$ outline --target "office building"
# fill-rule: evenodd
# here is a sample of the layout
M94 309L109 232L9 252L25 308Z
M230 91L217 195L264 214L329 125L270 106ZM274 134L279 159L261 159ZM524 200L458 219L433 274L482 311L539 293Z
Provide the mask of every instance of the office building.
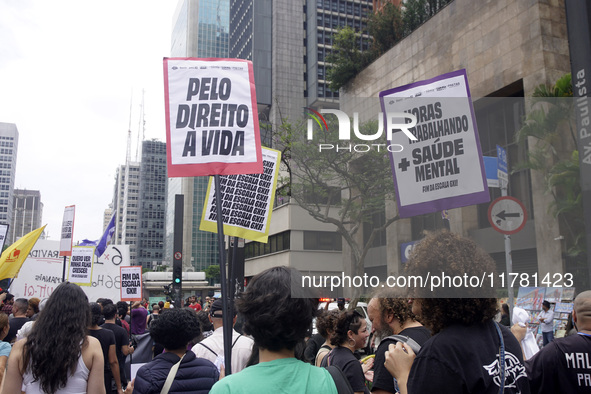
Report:
M166 143L154 140L142 142L139 190L139 212L137 258L137 264L147 268L154 269L163 262L166 193L167 179L166 158Z
M19 133L15 124L0 122L0 223L12 224L13 218L13 206L14 202L13 197L15 181L16 165L18 146ZM10 245L14 240L9 231L5 244Z
M140 163L134 162L128 162L128 164L119 166L116 173L116 181L113 200L113 209L116 215L116 222L114 235L111 243L121 245L129 245L130 249L130 265L137 265L138 249L139 195L139 183Z
M306 88L307 106L315 108L338 108L339 91L332 92L327 81L327 70L329 66L327 58L331 52L334 38L340 28L346 26L350 27L360 34L357 45L360 51L368 50L371 39L367 32L367 18L373 10L372 0L357 1L335 0L319 0L314 2L307 2L306 12Z
M32 231L41 227L42 223L43 204L41 201L41 195L39 191L33 190L26 190L15 189L13 196L13 219L9 231L11 235L11 239L15 241Z

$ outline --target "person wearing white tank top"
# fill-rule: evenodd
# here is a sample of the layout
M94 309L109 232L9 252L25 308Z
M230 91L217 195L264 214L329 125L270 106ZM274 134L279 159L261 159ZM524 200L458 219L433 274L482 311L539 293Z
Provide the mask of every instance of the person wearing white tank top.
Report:
M9 359L4 385L0 394L11 394L23 392L29 394L105 394L104 377L103 379L104 361L99 341L87 335L87 327L90 317L88 299L79 286L68 282L65 282L56 287L37 319L28 337L15 343Z

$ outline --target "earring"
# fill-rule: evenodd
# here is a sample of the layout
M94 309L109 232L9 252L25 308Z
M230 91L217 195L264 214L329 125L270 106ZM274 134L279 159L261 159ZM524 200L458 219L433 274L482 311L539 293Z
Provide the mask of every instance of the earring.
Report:
M354 347L355 347L356 343L356 342L353 338L349 337L348 340L349 346ZM352 344L351 342L352 340Z

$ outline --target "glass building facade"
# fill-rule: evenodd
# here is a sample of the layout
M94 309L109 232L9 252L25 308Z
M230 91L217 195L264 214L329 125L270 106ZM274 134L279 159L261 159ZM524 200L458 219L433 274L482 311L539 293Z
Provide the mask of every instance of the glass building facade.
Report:
M11 123L4 123L0 122L0 223L11 224L13 220L13 198L15 179L18 143L19 134L16 125ZM5 244L8 245L15 241L9 232L6 239Z
M34 190L20 190L14 190L13 199L13 219L9 230L11 234L11 239L15 241L32 231L42 226L42 220L43 204L41 201L41 196L40 191Z
M142 151L140 169L140 186L139 193L140 201L138 243L138 263L147 268L154 268L162 262L164 250L164 237L167 176L166 161L166 143L153 140L142 142Z

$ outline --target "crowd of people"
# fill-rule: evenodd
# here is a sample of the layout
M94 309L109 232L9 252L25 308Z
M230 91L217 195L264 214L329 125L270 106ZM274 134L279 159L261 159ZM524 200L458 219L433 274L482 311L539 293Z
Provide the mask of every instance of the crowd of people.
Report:
M66 282L59 285L47 300L11 298L7 292L1 293L0 331L0 365L1 393L111 393L115 394L190 393L442 393L591 393L591 291L580 292L576 297L572 317L575 334L557 340L545 335L545 347L526 360L522 343L528 329L520 324L510 325L508 308L501 308L496 297L479 289L460 298L435 297L428 290L417 288L409 292L384 288L372 295L367 305L367 317L355 310L346 309L343 301L336 310L319 309L319 301L304 289L292 286L302 274L293 268L273 267L255 276L229 309L238 313L231 316L232 338L231 374L226 374L223 333L224 309L222 300L188 298L182 307L163 302L149 306L145 301L129 304L102 298L91 303L79 286ZM471 240L444 231L428 235L414 249L406 268L409 275L422 275L426 270L443 269L450 275L494 272L494 260ZM150 338L151 356L131 377L125 359L136 351L135 338ZM552 317L547 313L540 318L549 321Z

